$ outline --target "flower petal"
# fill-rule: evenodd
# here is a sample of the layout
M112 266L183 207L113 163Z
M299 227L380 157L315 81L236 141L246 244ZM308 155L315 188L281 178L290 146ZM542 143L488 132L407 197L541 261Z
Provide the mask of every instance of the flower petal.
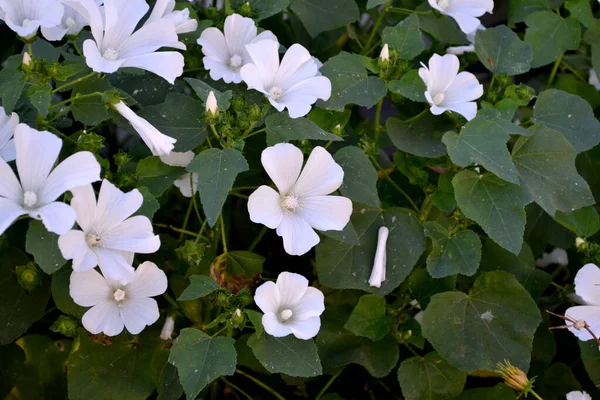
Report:
M429 59L429 82L426 81L428 91L434 96L439 93L445 92L447 88L454 80L458 73L460 65L458 58L452 54L447 54L442 56L435 54ZM421 71L420 71L419 75L423 78Z
M167 165L177 167L187 167L193 159L195 155L193 151L179 152L172 151L169 155L161 155L160 160Z
M71 230L59 236L58 245L62 255L67 260L73 260L73 270L79 272L89 270L97 266L97 256L89 247L86 241L86 236L84 232L77 230Z
M578 271L574 281L575 285L576 294L581 297L586 304L591 305L600 306L600 269L594 264L590 263L587 264Z
M147 326L154 324L159 319L160 315L157 303L154 299L148 298L136 298L124 301L120 310L121 318L127 330L134 335L138 334Z
M251 222L260 223L271 229L275 229L280 224L283 217L283 212L280 205L281 200L279 195L275 190L270 187L264 185L261 186L249 196L248 203L248 210Z
M575 306L567 309L564 316L570 318L576 321L584 321L588 324L589 328L597 337L600 336L600 307L596 306ZM570 326L569 330L582 341L594 340L593 336L585 329L581 329L579 330ZM568 325L573 325L568 322L567 321Z
M246 45L246 49L250 56L254 65L256 65L258 73L265 89L268 90L274 85L279 67L279 53L278 55L279 44L277 41L269 40L262 40L260 41L251 43Z
M198 175L195 173L188 173L183 175L174 182L174 186L178 188L184 197L190 198L197 192L198 188Z
M324 296L320 290L313 287L308 287L305 293L293 309L293 320L305 320L314 317L320 316L325 311Z
M15 128L15 142L17 155L16 160L20 181L24 191L30 191L36 193L41 189L59 155L62 145L62 140L57 137L53 134L47 131L37 131L22 123Z
M347 198L339 196L314 196L312 197L303 197L299 199L299 206L297 215L305 220L312 228L322 231L326 231L330 230L339 231L343 230L348 223L352 212L352 202Z
M81 229L85 232L89 231L92 227L97 215L97 203L95 191L92 185L88 184L71 189L73 196L70 203L71 207L76 211L76 220Z
M117 71L122 65L125 61L124 59L110 60L104 58L100 52L99 48L97 43L90 39L84 41L83 46L83 52L86 59L86 63L94 72L103 73L113 73Z
M278 317L273 313L269 312L264 314L262 318L262 322L265 332L275 337L284 337L289 335L293 332L288 325L283 323L279 321Z
M473 74L468 72L460 72L449 87L446 89L443 103L445 106L453 104L469 102L480 98L483 94L483 85L481 85Z
M329 99L331 95L331 81L326 76L315 76L310 78L299 81L285 91L285 93L279 100L284 103L292 100L307 102L310 104L314 104L319 98L325 101Z
M79 186L85 185L100 180L101 167L92 152L83 151L74 154L62 161L50 174L45 182L44 182L38 197L42 203L52 202L65 192Z
M61 2L77 11L83 18L90 27L93 36L98 45L101 46L104 34L104 23L99 6L95 0L61 0Z
M303 276L299 274L287 272L283 272L279 274L276 282L277 288L280 294L280 309L293 308L297 305L306 293L308 286L308 280Z
M477 103L473 102L466 102L468 103L451 104L444 107L442 109L453 111L461 115L469 121L475 118L477 114ZM433 106L432 111L433 113Z
M156 51L162 47L166 47L173 43L177 43L178 39L173 23L165 19L160 20L149 23L137 30L122 43L119 48L119 59L129 59L133 57L144 55L148 55Z
M163 294L167 289L168 282L165 273L153 263L146 261L139 266L136 270L133 279L126 287L126 292L129 297L136 299L157 296Z
M59 202L52 202L29 212L30 217L36 219L41 220L48 231L61 235L63 234L72 228L76 219L76 213L69 205Z
M245 82L249 89L253 89L263 93L267 95L267 89L265 88L265 84L262 79L261 74L258 70L257 66L253 64L246 64L241 68L239 73L241 79ZM212 69L211 71L211 78L212 76Z
M8 227L12 225L18 217L28 213L20 205L8 199L2 198L0 196L0 236L4 233Z
M71 272L70 279L69 293L74 302L79 305L85 307L90 307L113 299L113 291L103 276L95 270L91 269L86 271L78 272Z
M14 140L10 139L1 149L0 147L0 156L4 161L8 162L12 161L16 159L16 149L15 145Z
M280 143L265 149L261 155L261 162L267 173L273 181L282 195L286 195L297 181L302 169L303 157L302 151L294 145L287 143Z
M344 172L340 165L336 163L330 153L322 147L318 146L313 149L299 178L292 190L296 196L303 198L307 197L328 195L336 190L341 186L344 176Z
M133 277L134 269L119 251L101 248L96 248L95 252L98 258L98 264L104 276L108 279L116 281L121 281L128 283Z
M256 304L260 309L264 313L277 313L279 309L280 299L280 295L279 290L275 282L267 281L258 287L255 292L254 299Z
M284 250L291 255L304 255L320 242L320 238L309 224L301 218L294 215L284 215L281 224L277 227L276 231L279 236L283 238Z
M321 324L320 317L313 317L303 320L297 320L293 318L286 322L286 324L292 332L296 338L303 340L307 340L312 338L316 336L320 330Z
M0 186L0 196L8 199L15 203L20 204L23 202L23 191L19 182L15 174L12 169L4 160L5 159L0 158L0 182L3 182Z
M257 29L254 21L250 18L245 18L238 14L232 14L225 19L224 28L224 35L230 55L236 54L242 57L245 52L245 45L253 40L257 34Z
M112 48L116 50L131 36L139 22L149 10L149 7L145 0L104 0L105 27L104 40L102 46L104 48Z
M229 61L230 56L225 38L222 32L218 28L210 27L203 30L197 41L198 44L202 46L202 53L208 58L224 64Z
M177 52L169 51L163 51L154 53L138 55L127 59L122 65L124 67L134 67L149 71L161 77L169 82L169 83L174 84L176 78L183 74L184 63L184 59L183 55Z
M135 253L150 254L156 252L160 247L160 239L158 235L154 235L152 229L152 225L149 219L145 216L138 215L130 218L124 221L118 225L112 228L102 236L103 246L108 249L112 249Z
M276 83L285 90L297 82L297 80L293 78L297 71L306 64L307 65L311 67L312 74L309 73L310 76L315 76L317 71L317 66L313 63L305 64L313 59L305 47L296 43L289 47L282 59L275 80Z
M143 196L136 188L126 194L111 183L105 179L102 183L98 198L94 228L100 233L104 233L108 232L120 224L142 207L143 203Z
M462 31L466 34L472 33L476 30L480 23L479 19L471 15L458 11L447 12L447 15L451 16L457 23Z
M93 334L103 333L108 336L116 336L122 332L124 327L123 321L120 315L120 309L114 301L105 301L94 306L83 315L82 323L86 330Z

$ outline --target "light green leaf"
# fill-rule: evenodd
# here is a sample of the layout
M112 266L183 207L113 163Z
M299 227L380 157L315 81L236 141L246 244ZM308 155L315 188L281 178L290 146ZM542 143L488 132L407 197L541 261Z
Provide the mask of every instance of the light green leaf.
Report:
M582 238L590 237L600 230L600 217L597 210L594 206L589 206L567 213L558 210L554 217L556 221Z
M266 260L264 257L247 251L231 251L227 253L227 264L226 268L227 272L233 276L253 277L262 272L263 265Z
M520 187L504 181L489 173L481 175L468 171L462 171L453 178L453 183L457 204L466 217L475 220L491 238L503 247L515 254L519 253L522 245L525 226L525 213L524 208L531 200L530 196L526 189Z
M362 296L350 316L344 327L346 329L360 336L366 337L374 341L382 340L391 330L392 326L392 318L386 315L386 303L385 298L375 295L369 294Z
M520 40L516 33L506 26L502 25L482 31L478 31L475 38L475 51L481 63L493 73L504 73L510 75L517 75L522 74L530 70L533 56L533 51L530 45Z
M198 174L198 189L206 217L210 226L214 226L221 212L222 208L238 174L248 170L248 164L242 154L238 151L230 148L222 149L222 150L214 148L206 150L197 155L188 166L187 171Z
M441 357L454 366L466 372L477 370L495 370L498 362L508 360L516 366L526 371L528 369L534 334L541 321L540 313L536 304L529 294L513 276L503 271L486 272L478 277L468 295L459 291L435 294L423 315L423 335L430 341Z
M174 343L168 360L177 368L180 382L188 399L194 399L209 383L222 376L234 374L236 366L236 352L234 346L234 339L221 336L212 337L197 329L191 328L182 329L180 335Z
M525 22L528 27L525 34L525 42L529 43L533 50L533 58L531 68L537 68L552 63L569 50L576 50L579 46L581 34L581 28L579 22L572 18L563 19L560 15L549 11L540 11L527 16Z
M7 114L11 113L20 97L25 86L26 76L20 69L23 58L21 54L17 54L10 57L6 60L7 64L0 72L0 97L2 100L2 106Z
M138 191L142 194L143 198L143 203L141 208L137 210L136 215L142 215L148 217L151 221L155 212L160 208L160 204L156 198L149 190L147 187L137 187Z
M397 118L391 118L387 119L386 125L389 137L395 146L400 150L422 157L433 158L442 156L446 154L446 147L442 142L442 136L448 131L454 128L454 125L446 119L430 115L426 115L411 123L406 124Z
M309 119L305 118L299 118L293 119L289 117L288 113L283 112L271 114L265 121L267 138L267 146L271 146L280 143L285 143L294 140L306 140L310 139L314 140L333 141L342 141L342 138L326 131L322 129Z
M372 207L379 207L379 198L377 192L377 184L378 178L376 169L363 150L354 146L347 146L336 152L333 159L341 166L344 171L344 180L340 190L343 195L358 203L365 204Z
M389 82L388 87L389 91L393 93L399 94L415 102L427 102L424 94L426 91L426 86L425 84L418 74L418 70L414 69L404 74L400 80L396 80Z
M527 17L531 14L540 11L545 11L550 9L550 7L547 0L509 0L509 22L512 24L520 22L524 22Z
M290 8L299 18L308 32L313 38L323 32L347 25L358 20L359 16L359 9L354 0L328 0L326 5L320 0L292 0Z
M571 15L584 25L587 29L593 29L595 25L595 21L593 13L590 5L590 1L586 0L568 0L564 3L566 8L571 14Z
M323 108L331 110L343 111L345 106L349 104L354 104L369 108L373 107L379 100L386 95L387 91L385 83L380 79L373 76L369 76L366 69L360 59L355 55L345 52L341 52L340 54L328 60L320 70L322 74L330 79L332 84L332 94L329 100L326 102L319 100L318 105Z
M215 280L208 276L204 275L192 275L190 278L190 283L189 285L178 298L178 301L192 300L206 296L221 288Z
M380 295L386 295L395 289L408 275L425 249L425 239L422 227L412 212L397 208L387 210L371 209L365 206L355 205L351 221L358 235L360 245L346 244L330 238L324 238L316 249L317 270L320 283L331 288L338 288L359 289ZM387 268L386 279L379 288L369 286L368 281L371 274L376 248L378 231L381 226L386 226L390 231L387 243Z
M477 271L481 257L481 243L479 237L472 230L463 230L451 235L446 228L436 222L428 221L424 223L425 233L428 237L432 239L433 248L427 259L427 269L430 275L434 278L441 278L458 274L469 276L473 275Z
M58 235L48 232L41 221L31 220L29 226L26 237L26 252L32 254L37 265L47 274L52 274L60 269L67 261L63 258L58 246Z
M211 90L214 92L218 107L220 111L226 111L230 106L230 101L232 97L232 91L228 90L225 92L221 92L215 89L205 82L198 79L192 78L183 78L190 86L201 100L206 104L207 99Z
M30 86L26 94L29 99L31 103L41 115L45 117L48 113L48 109L51 103L52 97L51 90L52 92L52 86L47 83L45 84L38 84Z
M425 44L420 29L419 19L416 14L412 14L397 25L393 27L385 27L382 33L382 43L393 46L398 50L400 60L411 60L419 55L425 48Z
M398 380L402 389L402 393L407 400L436 399L448 399L453 398L461 393L466 382L466 374L453 366L443 359L435 351L429 353L423 357L414 357L404 360L401 364L398 370Z
M169 166L163 163L158 156L152 156L139 161L136 168L136 175L138 176L140 184L146 187L149 192L157 197L161 196L167 188L168 188L181 176L185 174L185 169L181 167L175 167Z
M558 210L568 212L586 206L595 204L592 194L587 183L578 173L575 167L576 151L564 137L558 132L541 125L536 125L530 129L534 134L530 137L521 137L515 144L512 154L513 160L522 179L525 187L529 189L534 200L549 214L553 216Z

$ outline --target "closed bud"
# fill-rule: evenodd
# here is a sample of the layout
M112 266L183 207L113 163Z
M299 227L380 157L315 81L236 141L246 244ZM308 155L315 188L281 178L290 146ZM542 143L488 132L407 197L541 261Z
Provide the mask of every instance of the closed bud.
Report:
M92 132L87 134L84 130L77 140L77 151L88 151L97 155L104 146L104 142L105 138Z
M380 53L380 58L379 56L380 62L385 63L389 62L390 59L389 48L388 44L386 42L383 47Z
M177 255L179 259L187 263L191 267L197 267L202 260L205 252L205 245L201 243L195 243L194 241L188 240L180 247L175 250Z
M333 132L331 132L337 136L342 136L343 130L342 126L338 123L333 129Z
M160 338L161 340L166 341L171 339L175 324L175 319L171 316L167 316L165 322L161 331Z
M238 307L234 312L231 318L231 322L234 327L241 327L244 325L245 321L245 315Z
M227 292L220 291L217 295L215 301L217 305L223 307L227 307L229 303L229 300L230 294L226 293Z
M249 2L245 2L241 7L239 11L240 14L245 17L251 17L253 12L251 6Z
M49 327L52 331L63 335L69 337L74 338L77 334L77 329L78 325L76 320L70 316L62 315Z
M217 100L213 91L210 91L206 101L206 110L207 114L210 118L214 118L217 117L218 113L218 107Z
M38 268L33 262L29 262L28 264L24 265L17 266L15 270L17 277L18 282L20 286L24 289L28 291L32 291L40 285L41 278L41 274Z
M240 304L244 307L248 306L254 302L252 295L246 290L242 290L238 295L238 300Z
M258 105L255 104L250 107L249 114L249 118L253 121L259 121L264 117L262 108Z
M575 241L576 247L577 249L583 248L584 245L585 247L585 240L579 237L577 237Z
M113 158L117 167L122 168L126 166L129 162L130 158L128 154L124 152L120 152L113 156Z
M508 360L505 360L504 363L498 363L497 366L498 370L496 372L504 379L504 383L511 388L517 391L527 393L532 390L532 385L533 381L530 381L527 376L522 370L517 367L513 366Z
M28 52L24 52L23 56L23 60L22 63L24 68L27 69L31 66L32 60L32 59Z

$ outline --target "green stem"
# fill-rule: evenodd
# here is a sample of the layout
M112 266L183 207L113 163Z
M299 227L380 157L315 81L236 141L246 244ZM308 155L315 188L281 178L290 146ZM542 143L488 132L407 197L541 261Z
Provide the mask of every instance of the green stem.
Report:
M383 103L383 99L382 97L377 104L375 119L375 128L374 141L376 145L378 144L379 140L379 135L381 126L380 122Z
M561 67L562 66L568 70L577 78L586 83L588 83L588 80L587 80L576 70L568 64L563 60L561 63Z
M261 240L265 234L267 230L267 226L263 226L258 234L251 244L248 249L249 252L252 252Z
M189 203L185 216L184 221L182 226L182 230L186 230L193 207L193 197L195 196L192 196L192 198ZM183 238L184 234L185 233L181 232L180 233L179 241L181 241Z
M558 69L562 61L563 57L564 56L560 56L555 62L552 69L550 76L546 85L546 90L550 88L552 84Z
M240 187L236 187L232 188L232 191L252 190L254 190L258 188L258 186L244 186Z
M194 192L192 196L194 209L199 222L202 224L203 223L203 219L199 210L199 208L196 199L196 195Z
M371 157L371 159L376 168L380 170L386 179L400 194L404 196L409 203L416 212L418 214L421 212L414 202L410 197L400 186L395 183L387 173L381 166L374 157Z
M172 231L196 237L199 235L195 233L184 229L179 228L164 224L156 223L152 224L156 227L172 230Z
M401 122L405 124L408 124L416 121L426 114L429 109L426 108L420 113L406 120L402 120Z
M33 59L33 52L32 43L27 43L28 52L31 58L32 57Z
M76 144L77 142L73 139L67 136L61 132L59 130L48 124L44 124L44 127L54 133L66 140L70 141Z
M233 191L228 194L233 196L241 198L247 200L249 199L249 196L244 195Z
M540 400L544 400L532 389L528 392L531 393L536 399Z
M266 128L262 128L262 129L257 130L248 134L244 134L241 138L241 140L244 140L249 138L259 133L265 132Z
M258 379L239 369L236 369L235 372L236 373L241 375L244 376L252 381L256 384L270 393L277 399L280 400L286 400L285 398L276 391L269 386Z
M85 57L79 48L79 47L76 42L76 40L72 40L71 42L77 54L85 60Z
M162 297L170 304L178 310L181 310L181 306L167 293L163 293Z
M316 397L315 400L320 400L332 384L338 377L342 372L344 370L342 369L331 377L329 380L321 390Z
M218 133L216 129L213 124L210 124L211 129L214 135L217 139L221 140L221 136Z
M417 357L421 358L422 356L417 353L416 352L409 344L404 341L402 343L411 353Z
M489 88L489 91L492 91L495 83L496 77L495 73L494 75L493 73Z
M94 92L89 94L83 95L77 95L74 97L72 97L63 101L50 106L49 110L55 109L67 104L76 102L77 100L81 100L94 97L103 96L103 93L98 92Z
M247 399L249 400L253 400L253 398L239 387L233 384L224 378L222 376L221 378L225 384L226 384L230 387L238 392L242 395Z
M406 14L410 15L411 14L423 15L427 15L432 12L430 11L432 10L424 11L418 11L404 8L394 7L390 7L389 6L388 11L402 14Z
M67 83L54 89L51 93L55 93L64 90L69 87L75 85L92 77L96 75L98 73L94 72L93 72L89 74L75 80Z
M221 213L219 217L220 221L221 229L221 234L224 252L224 253L228 253L227 243L226 238L225 224L224 223L223 214Z
M212 335L211 334L211 338L216 336L218 335L228 328L228 325L225 325L224 327Z
M370 49L372 43L374 39L378 32L384 17L387 12L389 7L390 1L388 0L388 1L384 7L384 8L380 13L368 38L364 45L362 54L364 55L368 54L367 49Z
M202 236L202 234L207 225L208 220L206 218L203 223L200 230L196 237L195 244L197 244Z

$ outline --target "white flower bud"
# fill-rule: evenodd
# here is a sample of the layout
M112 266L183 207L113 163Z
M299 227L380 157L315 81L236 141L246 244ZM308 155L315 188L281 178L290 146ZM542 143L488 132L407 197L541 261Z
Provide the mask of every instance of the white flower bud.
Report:
M210 92L207 98L206 105L206 111L213 117L217 116L218 110L218 106L217 101L215 95L213 91L210 91Z
M30 66L32 59L28 52L24 52L23 55L23 60L22 62L24 66Z
M575 243L577 248L579 248L583 245L585 244L585 240L579 237L577 237Z
M567 252L563 249L557 247L549 253L544 252L541 258L536 259L536 265L539 267L544 268L550 265L556 264L557 265L568 265L569 261Z
M165 341L171 339L174 328L175 321L173 317L171 316L167 316L160 335L160 339Z
M389 48L387 42L383 47L380 54L380 60L383 62L388 62L390 58L389 55Z
M389 234L389 229L383 225L379 230L378 235L378 239L375 257L372 272L368 282L370 286L379 288L381 284L386 278L386 244Z

